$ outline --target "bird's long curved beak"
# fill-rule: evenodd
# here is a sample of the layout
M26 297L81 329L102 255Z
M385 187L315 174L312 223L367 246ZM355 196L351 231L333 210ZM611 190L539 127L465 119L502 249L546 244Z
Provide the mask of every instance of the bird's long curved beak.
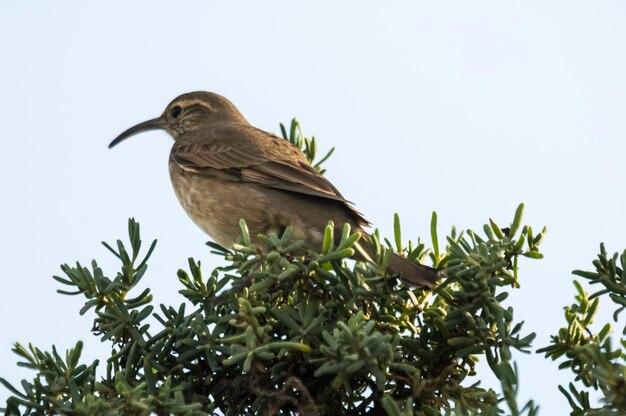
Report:
M108 147L111 148L115 146L124 140L136 134L147 131L157 129L164 129L164 122L161 116L141 123L134 126L128 129L122 133L111 142Z

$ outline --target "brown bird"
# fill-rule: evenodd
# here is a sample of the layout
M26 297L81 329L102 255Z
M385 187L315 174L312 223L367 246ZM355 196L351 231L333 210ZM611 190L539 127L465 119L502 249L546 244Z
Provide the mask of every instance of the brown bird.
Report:
M217 243L226 246L233 244L240 235L239 220L245 218L251 235L275 233L279 235L287 226L293 226L294 238L304 240L309 248L321 247L324 229L330 219L339 229L345 223L364 234L363 228L370 224L351 205L331 183L310 164L303 152L287 141L252 126L229 100L217 94L208 92L191 92L178 97L171 102L160 117L143 122L121 133L109 146L109 149L132 135L154 129L164 129L176 140L170 152L169 165L170 177L178 199L192 220ZM438 271L393 254L389 266L390 271L399 274L402 281L411 286L432 286L439 277ZM356 258L369 261L371 252L367 239L361 239L358 243Z

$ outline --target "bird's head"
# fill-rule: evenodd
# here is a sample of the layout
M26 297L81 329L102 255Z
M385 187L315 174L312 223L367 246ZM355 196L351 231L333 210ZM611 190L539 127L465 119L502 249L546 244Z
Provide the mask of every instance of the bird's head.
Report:
M211 125L229 123L248 123L237 108L226 98L211 92L198 91L184 94L174 99L166 108L161 116L138 124L128 129L122 133L110 143L109 148L134 135L148 130L161 129L166 130L175 140L184 134Z

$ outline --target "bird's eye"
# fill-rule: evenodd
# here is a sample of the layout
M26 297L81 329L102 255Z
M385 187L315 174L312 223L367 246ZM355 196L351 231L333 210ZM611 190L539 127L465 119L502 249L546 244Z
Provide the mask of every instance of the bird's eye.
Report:
M180 106L176 106L171 109L171 116L174 118L178 118L182 111L182 109Z

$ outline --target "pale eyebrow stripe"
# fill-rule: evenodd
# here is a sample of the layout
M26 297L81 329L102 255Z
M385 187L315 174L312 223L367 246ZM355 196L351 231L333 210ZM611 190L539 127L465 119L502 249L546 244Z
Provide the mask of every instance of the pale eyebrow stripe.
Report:
M196 104L212 110L212 107L205 101L198 99L189 99L185 100L182 100L178 103L187 107L188 106Z

